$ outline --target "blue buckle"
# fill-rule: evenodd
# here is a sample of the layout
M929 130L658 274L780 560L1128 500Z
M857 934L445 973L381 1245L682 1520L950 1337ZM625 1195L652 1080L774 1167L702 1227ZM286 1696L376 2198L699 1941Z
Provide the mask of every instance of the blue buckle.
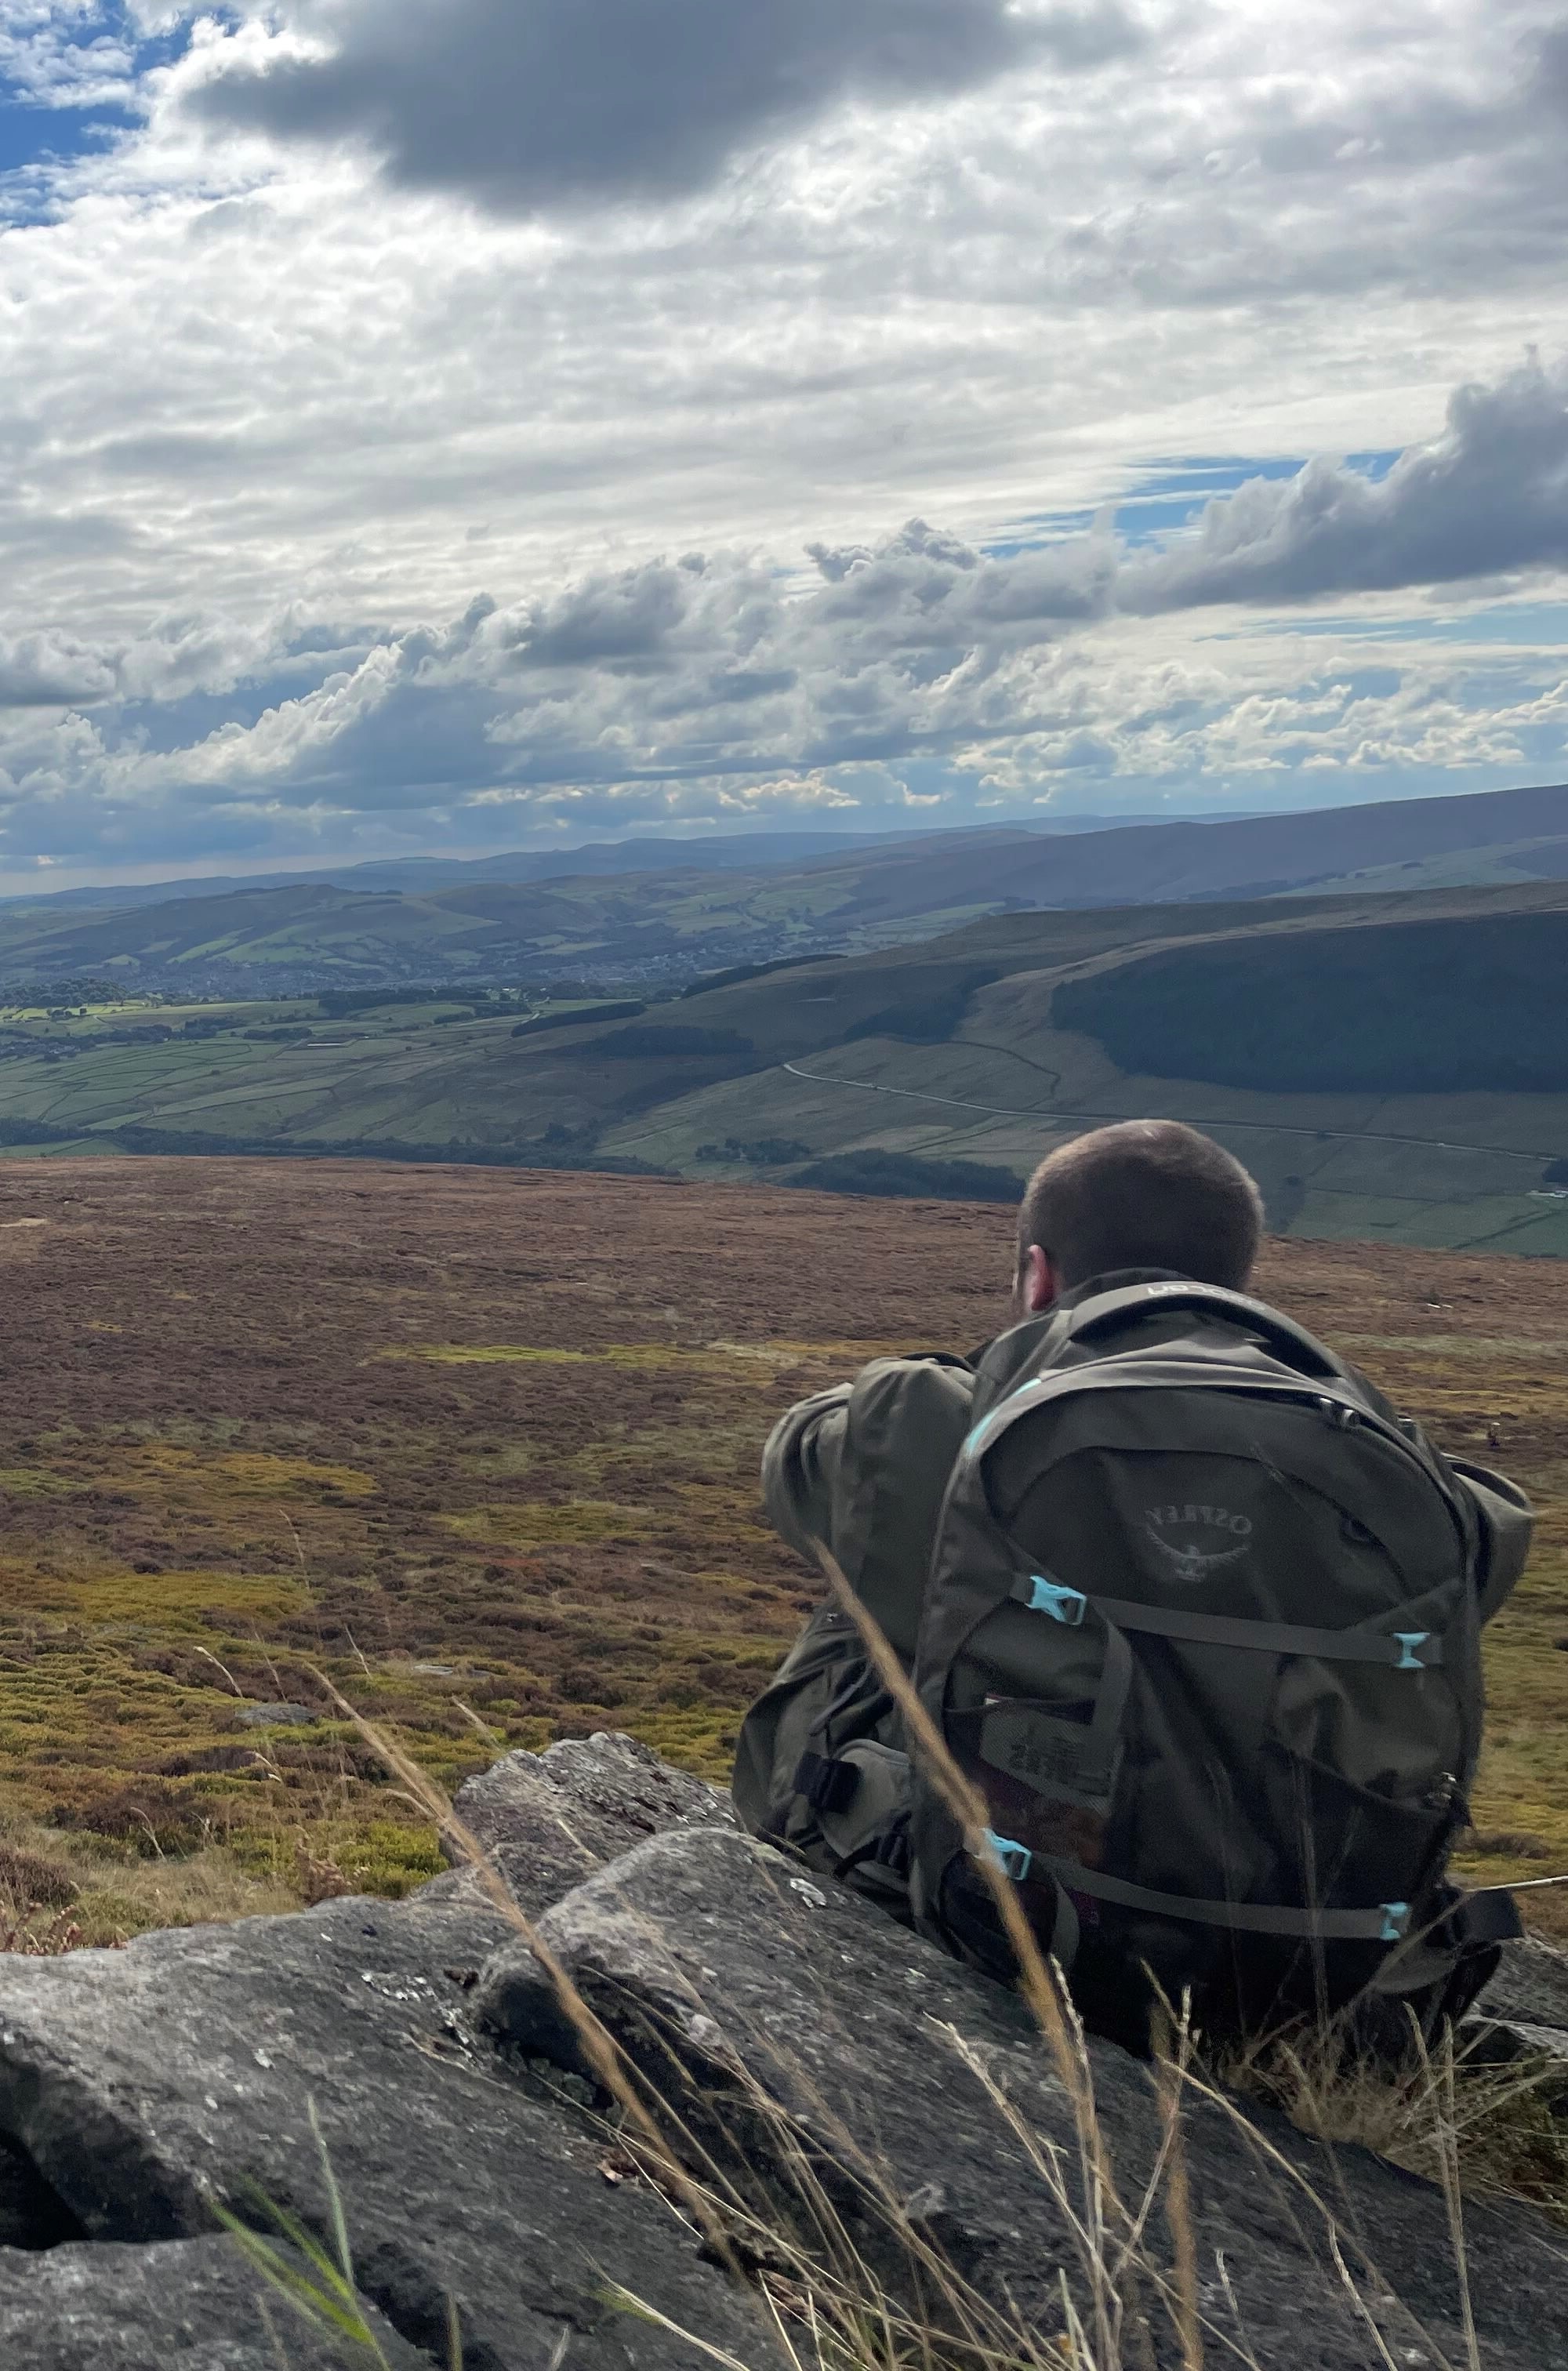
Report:
M1088 1602L1084 1594L1043 1576L1034 1575L1031 1578L1032 1594L1028 1602L1029 1610L1045 1613L1056 1621L1069 1626L1081 1626Z
M1391 1943L1405 1939L1411 1914L1411 1905L1403 1902L1382 1905L1385 1922L1379 1937L1382 1941Z
M1403 1651L1401 1659L1394 1668L1401 1671L1423 1670L1425 1666L1416 1650L1427 1641L1432 1634L1424 1632L1410 1634L1392 1634Z
M1014 1882L1021 1882L1028 1878L1032 1859L1032 1851L1020 1843L998 1836L994 1831L987 1829L984 1833L984 1841L1000 1863L1005 1874Z

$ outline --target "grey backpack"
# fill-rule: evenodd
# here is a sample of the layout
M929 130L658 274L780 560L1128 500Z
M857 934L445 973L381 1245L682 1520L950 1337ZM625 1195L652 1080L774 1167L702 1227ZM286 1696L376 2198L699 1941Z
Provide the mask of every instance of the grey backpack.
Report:
M991 1846L1037 1929L1113 2031L1116 1995L1147 2004L1150 1984L1226 1997L1243 2021L1353 1998L1383 1977L1391 1991L1438 1993L1489 1926L1460 1914L1444 1873L1477 1763L1482 1718L1479 1526L1474 1503L1440 1456L1363 1381L1305 1331L1259 1301L1207 1286L1150 1282L1101 1293L1046 1322L1002 1386L978 1393L974 1428L952 1472L928 1584L915 1677L923 1700L990 1810ZM995 1954L996 1914L951 1812L916 1770L909 1789L906 1865L916 1923L985 1964ZM1506 1903L1489 1932L1517 1932Z

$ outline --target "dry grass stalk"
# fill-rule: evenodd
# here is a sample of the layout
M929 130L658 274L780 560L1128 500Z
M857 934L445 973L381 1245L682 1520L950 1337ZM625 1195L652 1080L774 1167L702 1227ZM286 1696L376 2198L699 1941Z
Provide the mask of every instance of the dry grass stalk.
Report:
M524 1940L547 1974L598 2083L617 2103L633 2134L650 2155L661 2188L678 2198L716 2249L729 2257L728 2239L699 2185L691 2180L645 2102L629 2062L539 1930L520 1907L489 1854L438 1787L402 1747L358 1712L323 1673L316 1673L317 1682L438 1827L451 1840L496 1908Z
M1451 2194L1530 2204L1568 2223L1568 2124L1552 2113L1552 2094L1564 2085L1562 2063L1539 2056L1493 2064L1449 2031L1430 2047L1414 2034L1406 2061L1395 2066L1369 2060L1350 2047L1343 2019L1317 2028L1266 2038L1221 2059L1216 2074L1228 2088L1280 2108L1300 2130L1329 2145L1360 2145Z

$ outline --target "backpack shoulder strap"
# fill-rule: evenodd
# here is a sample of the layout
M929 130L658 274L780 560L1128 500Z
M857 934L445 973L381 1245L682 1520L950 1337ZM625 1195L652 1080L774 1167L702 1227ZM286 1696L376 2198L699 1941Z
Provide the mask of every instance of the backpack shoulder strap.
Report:
M1066 1339L1076 1347L1091 1343L1138 1318L1183 1312L1212 1317L1258 1335L1286 1364L1312 1378L1343 1380L1347 1372L1343 1361L1308 1331L1264 1302L1225 1288L1198 1283L1159 1281L1121 1288L1094 1296L1066 1313Z

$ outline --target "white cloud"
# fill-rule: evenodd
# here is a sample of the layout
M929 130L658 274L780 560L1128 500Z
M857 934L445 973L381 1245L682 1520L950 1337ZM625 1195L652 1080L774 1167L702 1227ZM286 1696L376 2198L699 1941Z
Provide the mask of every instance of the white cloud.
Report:
M317 840L521 832L564 808L594 829L628 815L767 812L799 794L866 800L883 778L959 821L982 799L1122 797L1147 779L1202 798L1312 793L1334 769L1429 788L1441 768L1562 768L1547 663L1399 647L1309 650L1272 630L1275 607L1313 597L1387 618L1408 587L1458 621L1467 586L1529 580L1564 559L1563 379L1517 369L1524 341L1566 351L1568 14L1528 0L1414 0L1369 18L1363 0L1143 1L1147 50L1118 45L1113 13L971 1L897 12L920 39L894 57L878 0L715 13L734 73L710 110L688 45L670 38L668 85L627 86L624 51L587 62L652 124L625 174L596 130L553 106L558 148L517 145L513 84L533 38L559 82L615 0L409 0L249 6L197 23L189 54L148 70L130 33L169 33L190 12L143 0L105 45L98 10L70 0L0 0L0 75L52 102L112 87L148 111L145 132L48 176L54 205L0 234L0 696L58 704L0 713L7 839L122 860L133 844L311 854ZM1305 479L1262 480L1163 554L1061 532L1054 515L1113 501L1167 461L1314 453ZM439 22L472 136L417 104ZM248 93L256 129L213 137L195 115L200 92ZM1336 456L1415 446L1380 480ZM691 34L710 0L674 0L660 20ZM1250 605L1252 644L1212 605ZM1074 51L1068 20L1111 29ZM1446 425L1449 389L1480 385Z
M108 24L101 0L6 0L0 7L0 75L28 105L45 107L88 107L122 102L133 88L137 50L133 29Z
M1041 549L992 554L918 521L871 546L817 546L804 582L745 550L636 561L507 603L477 596L448 619L335 647L295 609L260 631L176 619L133 643L93 649L34 637L0 649L0 708L77 705L91 715L0 735L10 804L0 849L103 827L248 829L270 846L293 828L351 843L367 828L409 831L438 815L458 839L541 829L563 815L585 825L899 806L956 821L977 801L1017 805L1071 788L1077 804L1156 781L1191 797L1344 777L1374 792L1488 769L1562 769L1568 707L1550 646L1521 653L1432 644L1393 613L1379 642L1335 648L1331 630L1284 634L1280 604L1479 578L1553 583L1568 569L1568 380L1534 362L1491 387L1460 389L1440 438L1404 453L1378 480L1328 464L1216 497L1164 550L1127 549L1103 526ZM1238 605L1251 604L1273 631L1237 633Z

